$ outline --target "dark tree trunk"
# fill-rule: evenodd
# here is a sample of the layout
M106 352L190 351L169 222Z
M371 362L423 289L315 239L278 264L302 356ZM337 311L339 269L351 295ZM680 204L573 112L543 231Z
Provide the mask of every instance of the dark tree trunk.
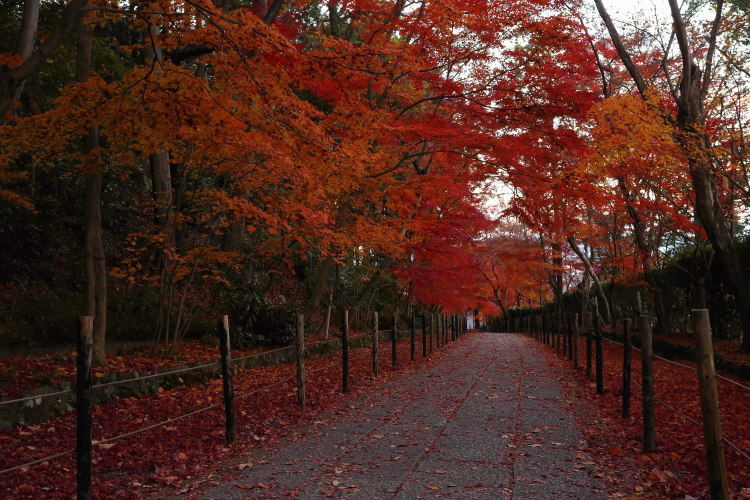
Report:
M84 255L85 261L87 292L87 315L93 317L93 363L100 365L106 365L105 347L107 294L106 285L106 264L101 235L101 188L102 182L101 159L96 152L99 147L98 127L88 127L84 136L84 148L89 160L86 168L90 171L86 181L85 194L85 223L86 231ZM93 26L86 23L87 16L83 15L80 19L78 29L76 68L76 82L86 82L90 77L93 34Z
M333 254L329 254L322 262L321 268L314 284L312 292L305 305L302 311L306 322L313 315L318 308L322 299L329 277L335 263Z

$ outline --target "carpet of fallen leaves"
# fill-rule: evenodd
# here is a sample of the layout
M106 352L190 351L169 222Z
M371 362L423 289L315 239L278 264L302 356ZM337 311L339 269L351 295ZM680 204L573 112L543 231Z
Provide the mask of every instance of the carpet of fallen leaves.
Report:
M296 404L295 364L255 369L237 370L234 377L238 435L236 443L226 444L223 404L186 418L175 420L180 416L223 401L222 380L212 380L205 384L182 387L143 397L117 400L94 407L94 443L173 419L166 424L94 447L93 456L94 483L93 497L99 499L123 499L158 498L170 493L187 492L210 480L209 472L228 459L245 454L253 447L269 446L290 435L294 426L332 408L347 396L341 394L341 352L312 357L306 361L307 411L303 416ZM0 470L71 450L75 447L75 412L70 412L50 423L0 430ZM71 453L42 463L0 475L0 499L68 500L75 495L75 454ZM408 338L398 342L398 367L391 367L389 342L379 344L380 372L377 380L372 377L371 347L352 349L350 353L350 392L355 393L384 381L394 374L412 369L441 357L440 350L423 359L419 343L414 363L410 361L410 343ZM255 392L276 382L275 387Z
M739 364L750 365L750 353L740 352L741 340L718 339L720 338L712 338L714 354L719 355L726 360L734 362ZM685 345L693 347L695 344L695 339L693 335L680 332L674 335L664 335L654 336L654 339L658 339L677 344Z
M603 341L605 394L597 395L595 381L586 377L586 339L579 337L580 370L575 373L582 396L596 408L601 421L578 423L590 442L609 443L603 447L592 447L598 462L611 470L622 470L628 468L627 462L635 465L638 477L625 481L615 478L606 478L614 498L636 499L648 498L691 500L709 499L707 473L702 427L689 421L685 416L701 424L702 420L696 371L655 358L653 362L655 395L658 400L655 405L656 437L657 450L644 454L642 444L643 421L642 412L640 351L632 349L631 418L622 419L622 380L623 346L612 342ZM723 435L750 456L750 427L747 422L750 411L750 391L718 378L719 397ZM750 499L750 461L725 443L725 454L731 495L733 499ZM573 363L558 354L553 354L572 371ZM745 381L721 374L746 386L750 385ZM695 363L680 361L685 365L695 368ZM556 353L552 347L546 347L550 353ZM592 366L592 378L596 370Z
M74 381L76 377L75 351L64 351L38 356L14 357L0 360L0 397L15 398L22 397L22 391L53 383ZM186 340L181 343L175 356L168 358L164 356L164 346L160 345L153 357L149 355L150 346L145 345L127 349L120 355L107 356L107 366L93 366L93 377L100 378L110 371L131 371L136 370L142 375L152 373L154 369L196 362L208 362L219 358L219 347L207 345L197 340ZM233 358L255 354L273 349L258 347L243 349L232 349ZM307 342L316 342L324 340L323 335L310 335Z

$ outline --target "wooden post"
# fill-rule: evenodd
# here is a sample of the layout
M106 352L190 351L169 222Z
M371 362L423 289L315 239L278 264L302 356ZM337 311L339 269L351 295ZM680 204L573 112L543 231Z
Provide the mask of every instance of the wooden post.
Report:
M603 381L603 363L602 340L602 317L597 314L595 321L595 337L596 359L596 394L603 394L604 390Z
M630 336L631 326L631 319L625 319L623 323L623 330L624 336L622 382L622 418L630 418L630 414L631 384L631 340Z
M411 332L410 330L411 339L410 337L411 343L411 361L415 361L415 339L416 331L415 333L416 325L416 317L414 311L412 311L411 318Z
M728 484L720 416L719 405L708 309L696 309L691 311L696 337L696 359L703 421L704 439L709 479L709 487L712 500L729 500Z
M445 320L445 314L441 314L440 317L440 346L441 348L445 347L445 336L446 326L447 324Z
M79 321L79 332L77 352L77 380L76 393L77 423L76 432L77 436L76 449L76 464L77 500L91 500L92 490L92 422L91 399L92 373L93 327L93 316L80 316Z
M378 357L379 345L378 316L378 312L374 310L374 329L372 335L372 368L373 376L376 377L378 376Z
M593 334L591 328L591 321L589 316L589 328L586 332L586 376L590 379L592 376L592 338Z
M435 326L435 316L434 314L430 314L430 326L429 347L429 353L432 354L433 352L433 341Z
M305 377L305 353L304 330L304 314L298 314L297 321L297 393L298 405L303 413L306 411L306 400Z
M446 318L446 345L451 343L453 339L453 315L447 315Z
M349 393L349 351L348 344L349 322L348 311L343 311L342 332L342 393Z
M397 316L394 312L392 319L392 333L391 337L392 343L392 366L396 367L397 363Z
M327 308L326 318L325 323L325 337L324 335L325 340L328 340L329 336L330 319L332 307L333 297L333 290L331 290L329 297L329 302Z
M423 357L427 357L427 342L426 337L427 333L426 314L423 312L421 316L422 322L422 351Z
M573 330L574 326L573 323L574 313L569 313L567 318L568 322L568 326L567 330L568 336L568 356L569 360L573 361Z
M229 334L229 325L228 316L225 314L219 324L219 333L220 349L222 368L222 375L224 399L226 424L226 436L227 442L231 443L236 440L236 426L233 383L232 376L233 372L231 362L231 352Z
M437 349L441 349L443 338L443 327L444 329L443 316L438 313L437 318L436 344Z
M639 333L641 345L642 387L643 419L644 427L644 438L643 442L645 451L652 451L656 448L655 441L655 424L654 407L655 403L654 396L653 379L652 356L652 335L649 315L641 315L639 318Z
M579 334L578 317L578 313L573 313L573 327L572 332L573 352L574 370L580 370L579 355Z

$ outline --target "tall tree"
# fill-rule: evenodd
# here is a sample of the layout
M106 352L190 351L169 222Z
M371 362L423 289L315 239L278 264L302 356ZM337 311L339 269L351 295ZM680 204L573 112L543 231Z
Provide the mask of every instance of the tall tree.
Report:
M713 21L705 39L700 40L702 56L698 55L677 0L669 0L669 4L679 53L682 63L677 85L670 85L670 90L677 108L677 114L670 122L674 128L674 133L686 156L694 194L696 213L713 247L723 266L728 283L736 302L743 329L742 351L750 351L750 290L747 286L748 278L730 230L720 199L711 146L706 130L705 102L709 93L714 75L714 60L718 34L723 12L724 0L718 0L715 5ZM649 100L649 83L635 63L601 0L594 0L597 8L623 64L633 80L640 95L645 99ZM703 69L697 64L700 59L704 60Z

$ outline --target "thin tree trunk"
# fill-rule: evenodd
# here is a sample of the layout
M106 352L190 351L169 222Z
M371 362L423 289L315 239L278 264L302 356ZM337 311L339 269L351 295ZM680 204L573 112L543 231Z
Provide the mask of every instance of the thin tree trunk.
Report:
M36 38L36 34L40 7L40 0L25 0L24 5L24 10L21 29L16 54L27 59L32 55ZM12 112L14 108L14 102L20 99L26 81L21 81L14 93L9 109Z
M373 290L382 277L385 271L390 267L393 262L393 257L386 257L379 267L379 269L370 277L357 298L349 307L350 310L359 311L367 297Z
M331 291L329 296L329 300L325 322L325 340L328 340L329 336L329 332L331 312L333 299L333 291Z
M657 334L666 334L671 333L671 316L664 303L663 293L652 270L652 244L647 240L646 231L646 226L641 217L633 205L634 197L630 192L624 176L617 177L621 193L625 199L627 210L633 222L633 226L636 243L642 254L642 263L644 270L644 276L653 294L657 320L655 329Z
M563 256L562 255L562 245L559 241L555 241L551 244L551 248L554 253L552 258L553 270L551 271L550 278L555 298L556 311L561 312L563 308L562 303L563 284L562 275Z
M97 126L87 128L84 138L84 149L89 158L87 167L90 172L86 182L85 193L85 220L86 234L84 251L87 289L87 316L93 316L93 363L106 366L105 346L106 334L106 307L107 301L106 278L106 265L101 236L101 188L102 182L101 159L97 151L99 147L99 139ZM87 14L83 14L80 19L78 29L76 68L76 81L83 83L89 79L91 67L91 57L93 37L93 27L86 23Z
M319 307L329 277L335 263L333 254L329 254L323 261L319 272L313 287L311 294L303 308L302 313L307 322Z
M572 249L585 265L586 270L596 285L597 293L598 297L602 300L605 310L606 324L612 324L612 318L608 300L607 299L597 275L596 275L588 258L583 254L572 236L568 236L567 239Z
M228 228L224 244L224 249L229 252L240 254L241 252L245 229L246 217L243 216L233 219Z
M11 107L18 88L44 63L49 56L64 40L78 19L80 11L85 7L87 0L71 0L63 12L58 22L50 34L39 47L22 63L4 74L0 80L0 120Z

